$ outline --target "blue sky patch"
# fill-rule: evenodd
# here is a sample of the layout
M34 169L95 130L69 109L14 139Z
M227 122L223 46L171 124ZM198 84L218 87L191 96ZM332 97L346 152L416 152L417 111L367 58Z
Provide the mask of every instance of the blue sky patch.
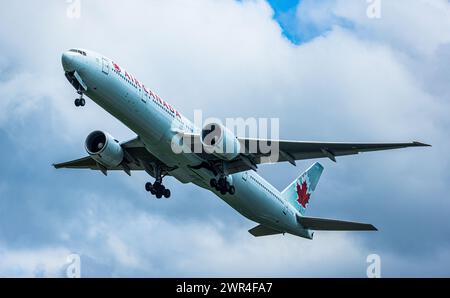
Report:
M283 31L283 35L293 43L298 45L307 42L325 34L331 30L333 26L337 25L346 28L353 28L354 24L350 21L344 18L335 15L330 12L330 14L325 23L319 23L311 19L299 17L297 12L298 6L302 4L303 0L288 0L284 1L268 0L268 2L274 10L274 18L279 24ZM318 5L322 5L325 2L317 1Z

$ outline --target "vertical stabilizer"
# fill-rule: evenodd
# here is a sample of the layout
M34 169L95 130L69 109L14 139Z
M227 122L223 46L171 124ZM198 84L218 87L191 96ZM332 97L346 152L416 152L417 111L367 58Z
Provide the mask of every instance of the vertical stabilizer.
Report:
M317 162L309 168L290 184L287 188L282 191L282 196L292 205L293 205L303 216L305 212L310 200L311 196L315 189L317 185L324 168L321 164Z

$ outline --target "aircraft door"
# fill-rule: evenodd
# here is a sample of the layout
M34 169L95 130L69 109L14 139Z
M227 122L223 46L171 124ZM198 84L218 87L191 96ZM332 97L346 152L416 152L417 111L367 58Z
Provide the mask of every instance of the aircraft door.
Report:
M102 58L102 72L107 75L109 74L110 65L108 60L106 58Z
M242 175L242 179L245 181L247 181L248 175L247 171L246 173L245 171Z
M141 86L139 89L139 96L142 102L145 103L146 103L146 98L144 90Z

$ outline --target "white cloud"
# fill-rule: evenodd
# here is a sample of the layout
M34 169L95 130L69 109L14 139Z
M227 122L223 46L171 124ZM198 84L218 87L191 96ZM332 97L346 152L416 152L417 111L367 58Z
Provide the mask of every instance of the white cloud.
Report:
M5 249L0 246L0 277L58 277L65 276L64 268L68 265L67 258L71 253L69 250L61 247L54 247L35 249Z
M407 52L417 55L433 55L440 44L446 43L450 43L450 3L446 0L420 0L412 2L407 0L389 1L381 1L381 19L371 19L364 13L368 6L367 2L358 0L348 1L338 0L334 12L335 14L350 20L355 23L357 31L369 39L377 41L387 42L402 52Z
M246 230L254 225L248 222L243 225L226 225L220 218L207 224L194 219L180 220L175 217L161 216L152 212L145 212L117 198L113 198L120 209L110 208L110 203L90 195L79 201L96 206L89 208L97 210L86 217L74 217L82 230L86 230L88 236L85 240L73 239L65 244L71 249L100 264L109 264L114 275L119 276L135 275L140 276L241 276L330 276L342 275L357 276L366 271L365 257L369 252L355 244L355 239L348 234L319 233L314 241L303 240L293 236L277 236L262 238L254 238ZM329 272L329 267L336 268ZM333 246L326 245L332 241Z

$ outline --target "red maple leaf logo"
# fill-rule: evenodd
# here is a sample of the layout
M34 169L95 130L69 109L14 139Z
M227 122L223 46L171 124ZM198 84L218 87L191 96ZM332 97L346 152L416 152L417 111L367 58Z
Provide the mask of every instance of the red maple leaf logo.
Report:
M309 202L310 196L311 195L307 193L307 184L305 180L301 185L297 183L297 193L298 197L297 202L303 206L303 208L306 208L306 204L310 203Z

